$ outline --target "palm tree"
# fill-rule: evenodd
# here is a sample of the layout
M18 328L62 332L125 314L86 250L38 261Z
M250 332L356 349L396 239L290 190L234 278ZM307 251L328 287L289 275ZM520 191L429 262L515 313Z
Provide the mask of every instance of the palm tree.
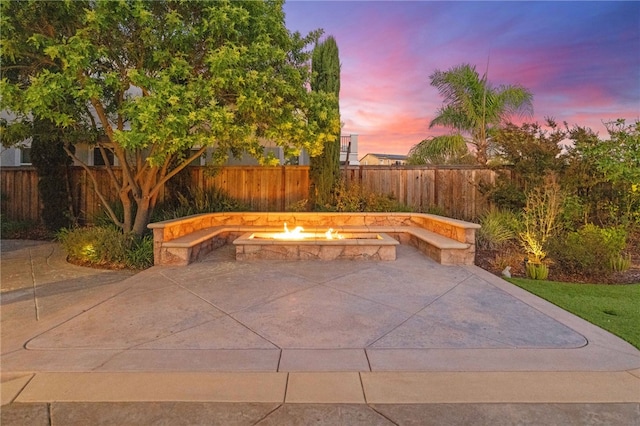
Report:
M437 88L439 92L444 98L444 104L437 112L436 116L430 123L429 127L440 126L449 127L460 133L468 135L467 142L475 147L477 161L482 164L486 164L489 156L490 141L489 134L492 128L508 121L512 115L529 116L533 115L532 93L527 89L518 85L502 85L495 88L491 86L487 79L487 72L481 78L474 66L463 64L444 71L436 70L430 77L431 85Z
M465 139L459 134L446 135L427 138L412 147L409 152L407 160L407 165L444 164L470 164L476 161L469 151Z

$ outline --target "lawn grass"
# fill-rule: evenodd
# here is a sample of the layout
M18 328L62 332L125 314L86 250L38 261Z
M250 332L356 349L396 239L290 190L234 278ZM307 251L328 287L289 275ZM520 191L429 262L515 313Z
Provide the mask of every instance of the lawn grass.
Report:
M510 282L578 316L620 337L640 350L640 284L624 285L584 284L577 284L547 281L516 278L511 278Z

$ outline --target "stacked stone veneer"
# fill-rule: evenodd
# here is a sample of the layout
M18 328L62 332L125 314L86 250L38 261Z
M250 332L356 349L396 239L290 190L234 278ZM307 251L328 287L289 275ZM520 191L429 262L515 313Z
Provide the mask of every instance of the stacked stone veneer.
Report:
M231 242L247 232L282 232L284 222L292 229L300 225L308 231L324 231L331 228L339 232L383 232L395 238L403 244L411 244L442 264L473 264L475 259L475 231L481 226L477 224L435 215L414 213L333 213L267 212L235 212L231 213L209 213L149 224L149 228L153 230L155 265L172 265L187 264L218 247ZM450 239L456 247L449 250L436 247L421 237L419 229L427 230ZM193 236L209 234L213 235L182 250L172 246L171 241L187 241Z
M346 234L344 239L334 239L328 240L324 238L324 233L318 231L316 240L287 240L252 238L255 233L248 233L233 241L236 248L236 260L260 260L264 259L273 260L367 260L392 261L396 259L396 246L399 242L384 233Z

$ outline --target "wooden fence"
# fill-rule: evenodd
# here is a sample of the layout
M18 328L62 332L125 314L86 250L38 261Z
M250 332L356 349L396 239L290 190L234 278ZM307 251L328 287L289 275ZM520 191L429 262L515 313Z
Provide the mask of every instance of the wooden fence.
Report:
M309 188L309 166L289 166L271 167L249 166L231 166L217 169L212 175L206 167L189 167L190 183L196 187L207 189L218 188L224 191L231 197L250 207L253 211L284 211L295 203L308 198Z
M455 218L473 219L489 208L489 203L479 190L480 183L494 183L498 174L492 170L469 167L350 166L346 172L348 185L359 185L363 190L389 195L418 211L427 212L435 208ZM258 167L254 166L230 166L220 168L214 173L204 167L189 167L181 179L186 179L190 187L208 189L216 187L224 191L230 196L248 206L254 211L283 211L309 197L309 166ZM0 169L1 196L3 217L10 220L38 221L40 216L40 199L37 187L38 178L34 167L13 167ZM74 208L79 213L83 222L91 222L103 209L85 170L79 167L71 167L70 186ZM105 167L95 167L98 186L111 202L117 200L117 194L111 184ZM161 200L167 195L164 190L160 195Z
M457 218L472 219L477 217L490 208L489 202L479 189L481 184L494 184L498 174L493 170L481 168L462 166L452 167L400 166L361 166L349 168L347 172L347 182L356 183L365 189L377 193L390 195L403 204L411 207L414 211L425 212L432 210L442 211L449 216Z

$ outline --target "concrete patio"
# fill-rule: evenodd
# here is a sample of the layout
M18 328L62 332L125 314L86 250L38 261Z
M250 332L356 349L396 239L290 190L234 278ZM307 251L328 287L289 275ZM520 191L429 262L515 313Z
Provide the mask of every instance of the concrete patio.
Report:
M468 424L509 424L518 422L544 424L632 424L640 422L640 352L622 340L474 266L442 266L408 245L398 246L396 261L235 261L233 247L226 246L209 254L204 260L185 267L157 266L134 275L125 271L105 271L68 265L58 244L2 240L2 424L200 424Z

